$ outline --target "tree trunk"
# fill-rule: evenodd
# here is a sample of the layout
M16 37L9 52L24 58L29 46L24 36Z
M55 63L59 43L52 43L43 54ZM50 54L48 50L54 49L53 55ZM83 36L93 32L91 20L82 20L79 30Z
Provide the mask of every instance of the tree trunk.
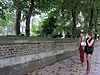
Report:
M93 26L93 12L94 12L93 8L91 8L90 13L90 19L89 26L89 30L92 30Z
M72 28L72 38L75 39L76 29L76 15L75 17L76 14L74 10L72 8L72 19L73 23Z
M65 5L64 7L65 3L65 0L63 0L62 4L61 13L61 18L62 22L61 26L62 28L61 32L62 34L62 38L65 38L65 21L64 17L65 13L64 14L64 9Z
M90 11L90 18L89 27L89 31L93 29L93 22L94 10L94 4L95 0L93 0L92 3Z
M20 25L21 15L21 11L17 6L16 11L16 15L15 28L15 33L18 37L20 34Z
M32 12L34 5L34 0L31 0L31 2L30 6L29 11L26 17L26 27L25 32L26 30L26 36L30 36L30 20L32 13Z
M97 32L97 26L98 22L97 24L98 20L98 8L96 11L96 18L94 23L95 25L95 32Z
M72 23L73 21L72 28L72 38L75 39L76 35L76 10L78 6L80 3L80 1L77 1L74 8L73 7L71 11L72 15Z

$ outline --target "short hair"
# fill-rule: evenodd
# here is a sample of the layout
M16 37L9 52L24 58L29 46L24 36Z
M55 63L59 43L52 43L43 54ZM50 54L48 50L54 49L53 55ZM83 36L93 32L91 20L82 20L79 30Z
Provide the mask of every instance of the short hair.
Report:
M93 34L92 32L88 32L88 36L89 34L92 38Z

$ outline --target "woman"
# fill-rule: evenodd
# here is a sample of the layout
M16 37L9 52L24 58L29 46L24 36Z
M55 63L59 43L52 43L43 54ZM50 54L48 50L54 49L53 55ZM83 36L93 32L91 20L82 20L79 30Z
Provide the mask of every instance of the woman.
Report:
M84 64L84 45L86 44L83 43L85 40L84 34L82 32L80 35L80 40L78 44L79 47L78 48L80 56L80 60L83 67Z
M86 74L89 74L90 70L91 62L91 57L93 53L94 49L94 43L95 41L93 37L91 36L93 36L92 33L93 32L91 32L87 33L86 37L87 36L85 49L86 54L87 66Z

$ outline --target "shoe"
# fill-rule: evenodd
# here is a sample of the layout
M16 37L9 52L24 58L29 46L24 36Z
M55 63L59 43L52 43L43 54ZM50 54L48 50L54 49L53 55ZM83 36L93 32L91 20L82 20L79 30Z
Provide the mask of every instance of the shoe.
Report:
M86 70L86 74L89 74L90 72L90 70Z

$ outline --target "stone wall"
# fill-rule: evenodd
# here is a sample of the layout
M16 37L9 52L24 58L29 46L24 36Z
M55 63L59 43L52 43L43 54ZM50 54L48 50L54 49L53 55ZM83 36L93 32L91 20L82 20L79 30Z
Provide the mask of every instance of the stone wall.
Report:
M63 59L73 55L74 54L76 54L75 48L77 43L77 40L69 39L61 39L43 38L23 37L0 37L0 75L25 75L27 73L37 69L53 63L55 62Z

